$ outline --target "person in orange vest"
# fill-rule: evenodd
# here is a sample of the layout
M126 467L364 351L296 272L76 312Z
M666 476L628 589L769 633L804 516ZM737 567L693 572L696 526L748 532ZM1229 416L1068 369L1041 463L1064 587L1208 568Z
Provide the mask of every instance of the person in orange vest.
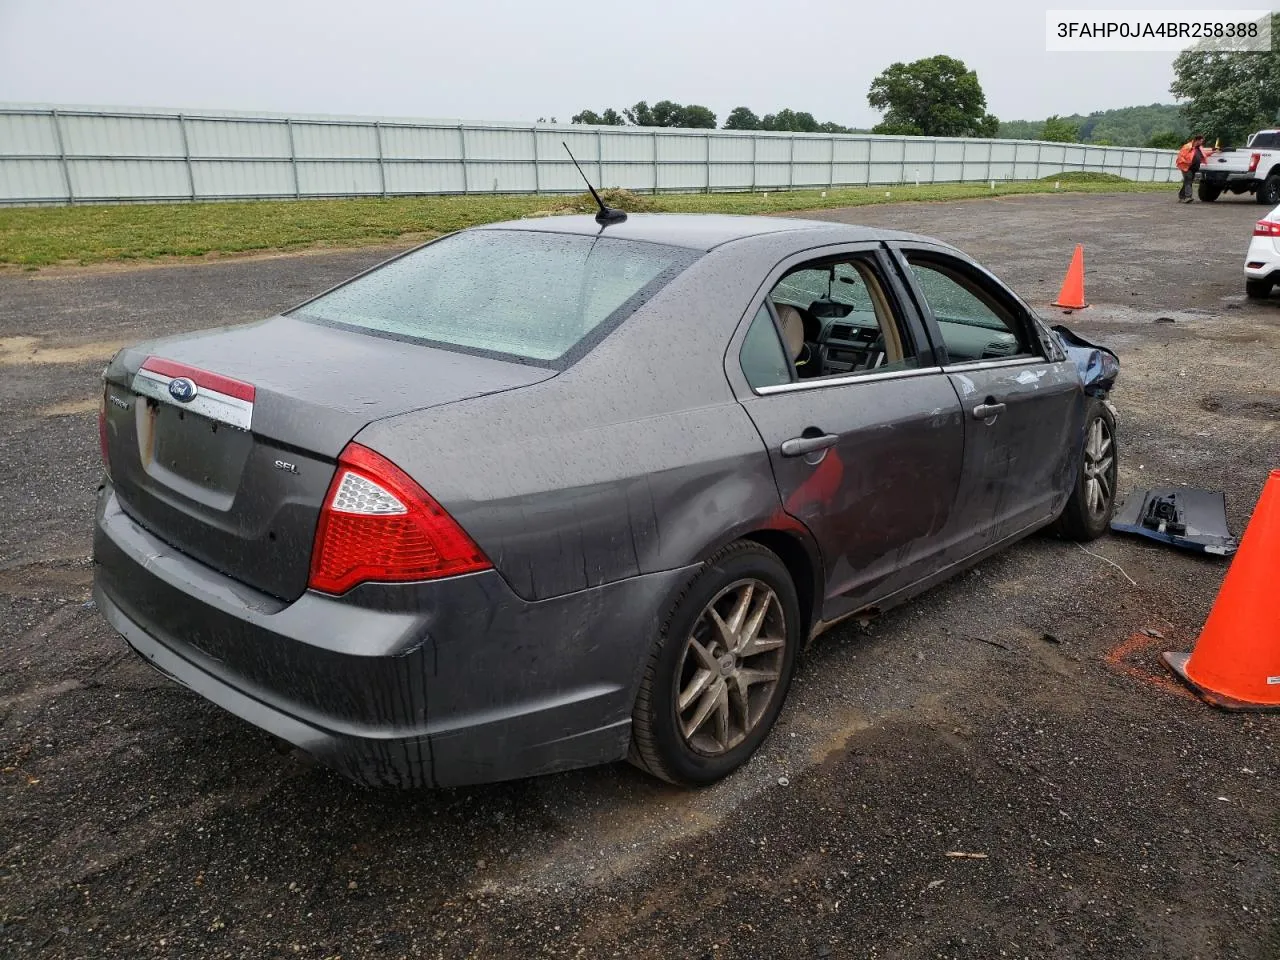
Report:
M1177 167L1183 173L1183 180L1178 196L1179 202L1193 203L1192 191L1194 178L1199 171L1202 163L1214 153L1214 149L1204 146L1204 136L1196 133L1179 151L1175 162Z

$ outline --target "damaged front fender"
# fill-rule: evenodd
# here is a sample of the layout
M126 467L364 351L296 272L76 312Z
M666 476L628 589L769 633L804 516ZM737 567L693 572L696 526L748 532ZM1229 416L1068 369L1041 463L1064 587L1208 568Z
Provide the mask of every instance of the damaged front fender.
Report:
M1080 374L1086 393L1104 399L1113 387L1119 373L1119 360L1116 354L1108 348L1092 343L1062 325L1056 325L1051 328L1068 357L1075 363Z

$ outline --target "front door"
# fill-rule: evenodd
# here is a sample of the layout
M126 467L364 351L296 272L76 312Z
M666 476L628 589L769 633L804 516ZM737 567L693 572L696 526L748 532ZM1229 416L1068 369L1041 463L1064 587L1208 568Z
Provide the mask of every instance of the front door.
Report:
M781 266L745 335L738 357L751 388L742 401L766 443L785 510L809 528L821 551L826 576L824 618L832 618L864 606L931 573L940 561L936 534L948 527L960 483L964 430L959 401L944 371L936 364L918 319L904 306L905 292L890 273L888 255L871 247Z
M954 516L952 559L961 559L1052 517L1062 505L1076 448L1074 411L1081 409L1079 377L1070 361L1048 358L1025 307L989 274L968 261L935 247L898 245L913 292L940 347L945 351L944 368L962 407L965 427L964 477Z

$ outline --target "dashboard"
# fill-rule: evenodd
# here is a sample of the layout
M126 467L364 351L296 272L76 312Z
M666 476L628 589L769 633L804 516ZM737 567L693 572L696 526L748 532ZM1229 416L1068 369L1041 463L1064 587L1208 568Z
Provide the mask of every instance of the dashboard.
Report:
M818 340L827 373L832 374L851 372L855 370L872 368L883 362L883 344L879 326L873 313L851 312L844 317L825 320Z
M950 362L960 362L993 359L1001 359L1018 355L1020 349L1016 336L1006 330L997 330L989 327L937 318L938 323Z

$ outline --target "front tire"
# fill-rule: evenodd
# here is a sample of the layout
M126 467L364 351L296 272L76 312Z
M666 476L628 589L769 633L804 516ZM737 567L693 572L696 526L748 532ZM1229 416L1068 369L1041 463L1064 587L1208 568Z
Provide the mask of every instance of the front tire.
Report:
M1250 279L1246 280L1246 294L1249 298L1264 300L1270 298L1274 283L1273 279L1268 278L1266 279Z
M1116 487L1118 475L1118 456L1114 416L1106 403L1096 398L1090 398L1086 419L1085 440L1074 487L1065 508L1055 524L1056 532L1069 539L1086 542L1100 538L1108 529L1114 512Z
M785 566L774 553L753 541L737 541L711 557L693 577L670 610L647 662L633 712L630 762L649 773L674 784L698 786L713 783L745 763L768 735L785 700L801 641L802 622L795 587Z

